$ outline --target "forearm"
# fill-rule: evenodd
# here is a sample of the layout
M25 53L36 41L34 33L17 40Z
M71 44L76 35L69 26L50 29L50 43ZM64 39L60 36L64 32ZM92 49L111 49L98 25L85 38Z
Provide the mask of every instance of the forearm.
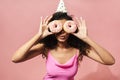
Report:
M36 35L22 46L15 52L12 58L12 61L18 61L24 58L25 58L29 51L31 47L35 44L36 44L36 42L40 39L40 35L38 34L36 34Z
M95 42L88 37L84 38L83 41L84 41L92 47L95 51L98 56L99 54L99 57L104 61L102 62L108 63L112 63L110 62L114 63L115 61L112 55L105 49Z

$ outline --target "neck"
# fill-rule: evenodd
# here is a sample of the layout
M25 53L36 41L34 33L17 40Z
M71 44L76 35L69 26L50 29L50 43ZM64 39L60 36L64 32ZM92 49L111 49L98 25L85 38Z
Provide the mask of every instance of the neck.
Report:
M63 48L61 49L65 48L69 48L69 44L68 46L67 42L62 43L64 42L60 42L56 45L59 47L56 48Z

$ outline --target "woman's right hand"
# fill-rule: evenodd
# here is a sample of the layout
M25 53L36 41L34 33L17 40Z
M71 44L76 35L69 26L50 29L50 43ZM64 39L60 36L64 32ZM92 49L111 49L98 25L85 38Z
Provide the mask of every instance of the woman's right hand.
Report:
M40 38L44 38L49 35L54 34L52 32L48 31L48 23L52 16L48 17L48 15L43 21L43 17L41 17L40 22L39 32L37 33L42 37Z

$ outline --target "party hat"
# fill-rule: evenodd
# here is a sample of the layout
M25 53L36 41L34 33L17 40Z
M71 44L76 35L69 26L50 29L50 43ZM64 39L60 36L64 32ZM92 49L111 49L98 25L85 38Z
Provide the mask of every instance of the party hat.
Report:
M58 5L58 7L56 11L57 12L63 12L67 13L66 6L65 8L64 2L65 1L61 0L60 1Z

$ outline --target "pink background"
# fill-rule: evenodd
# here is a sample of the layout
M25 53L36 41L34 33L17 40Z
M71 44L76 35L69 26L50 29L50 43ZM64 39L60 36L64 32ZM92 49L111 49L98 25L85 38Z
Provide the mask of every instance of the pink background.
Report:
M40 17L43 16L43 17L48 16L55 12L56 9L58 4L59 0L0 0L0 52L0 80L42 80L42 79L45 74L45 69L46 71L45 64L45 59L43 59L39 56L25 62L20 63L16 64L11 62L11 58L14 52L23 44L35 35L38 31L39 27ZM82 62L77 75L75 76L75 80L120 80L120 57L119 59L120 53L120 30L119 32L120 26L120 1L118 0L64 0L64 1L69 13L78 17L82 16L87 22L88 32L90 37L105 48L108 49L115 58L116 59L116 63L114 65L110 66L102 65L86 57L84 58L83 62Z

